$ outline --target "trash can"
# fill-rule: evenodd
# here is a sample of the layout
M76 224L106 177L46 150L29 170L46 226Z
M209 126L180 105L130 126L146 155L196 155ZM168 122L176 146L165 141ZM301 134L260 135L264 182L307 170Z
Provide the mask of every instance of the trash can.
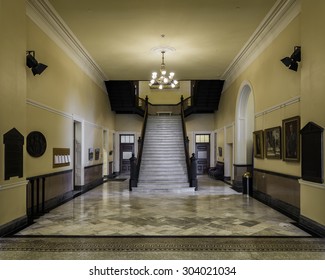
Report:
M243 194L249 194L251 196L253 192L252 177L251 173L249 172L245 172L242 177L243 190Z

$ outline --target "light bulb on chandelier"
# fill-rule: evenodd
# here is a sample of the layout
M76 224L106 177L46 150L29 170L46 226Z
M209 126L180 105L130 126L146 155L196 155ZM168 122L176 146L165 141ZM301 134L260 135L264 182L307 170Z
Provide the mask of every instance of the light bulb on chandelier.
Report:
M162 61L160 69L160 75L159 77L157 72L153 72L152 75L152 77L149 83L150 88L167 89L173 88L177 88L180 86L179 85L178 81L174 79L175 72L170 72L168 76L165 74L167 74L166 67L164 61L164 57L165 51L163 50L161 51L162 57Z

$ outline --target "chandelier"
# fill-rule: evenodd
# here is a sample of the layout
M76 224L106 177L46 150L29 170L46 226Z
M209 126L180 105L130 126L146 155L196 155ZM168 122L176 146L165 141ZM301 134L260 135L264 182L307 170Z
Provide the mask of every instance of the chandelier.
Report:
M175 72L170 72L168 76L167 75L166 67L164 61L164 57L165 51L163 50L161 51L162 57L162 61L160 69L160 75L159 77L157 72L152 72L152 77L149 83L150 88L154 88L155 89L157 88L161 90L162 89L178 88L180 86L179 85L178 81L174 79Z

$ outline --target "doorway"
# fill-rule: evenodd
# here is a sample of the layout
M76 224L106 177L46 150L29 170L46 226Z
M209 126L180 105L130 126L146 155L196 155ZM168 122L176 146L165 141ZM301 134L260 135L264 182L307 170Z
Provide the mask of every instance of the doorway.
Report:
M109 174L108 156L108 134L107 130L103 130L103 177L107 177Z
M133 152L134 154L134 146L135 138L134 134L121 134L120 137L120 172L125 174L126 173L130 173L130 157L131 159Z
M73 175L73 182L74 186L81 186L83 185L84 177L82 163L82 122L76 121L74 121L74 153L73 170L74 174Z
M208 169L210 166L210 134L196 134L195 137L195 152L197 160L197 174L200 175L207 174Z
M235 138L235 144L234 148L235 153L234 158L234 185L240 187L242 184L242 174L248 171L251 172L253 171L253 133L255 126L255 110L254 97L252 87L248 81L244 81L241 87L237 98L236 109Z

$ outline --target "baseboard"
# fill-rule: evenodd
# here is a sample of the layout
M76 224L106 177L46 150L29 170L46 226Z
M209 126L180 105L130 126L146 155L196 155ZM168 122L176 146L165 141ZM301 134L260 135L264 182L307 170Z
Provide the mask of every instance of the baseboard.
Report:
M102 184L103 184L104 180L104 178L101 178L97 179L87 184L80 186L75 186L75 191L81 192L79 193L82 194Z
M300 214L300 209L284 202L279 200L275 199L268 195L254 190L253 197L258 200L276 210L280 212L289 217L297 222L297 226L314 236L325 237L325 226L318 223Z
M1 226L0 227L0 237L7 236L27 226L28 224L28 220L27 215L22 217L21 217L10 222Z
M302 227L307 229L307 230L320 237L325 237L325 226L318 223L308 218L301 215L299 221L299 223Z
M296 221L299 221L300 215L300 209L287 203L277 199L275 199L269 195L266 194L255 190L253 192L253 197L274 209L282 213Z
M232 188L236 191L240 193L244 192L243 191L243 186L242 181L233 180L232 184Z

